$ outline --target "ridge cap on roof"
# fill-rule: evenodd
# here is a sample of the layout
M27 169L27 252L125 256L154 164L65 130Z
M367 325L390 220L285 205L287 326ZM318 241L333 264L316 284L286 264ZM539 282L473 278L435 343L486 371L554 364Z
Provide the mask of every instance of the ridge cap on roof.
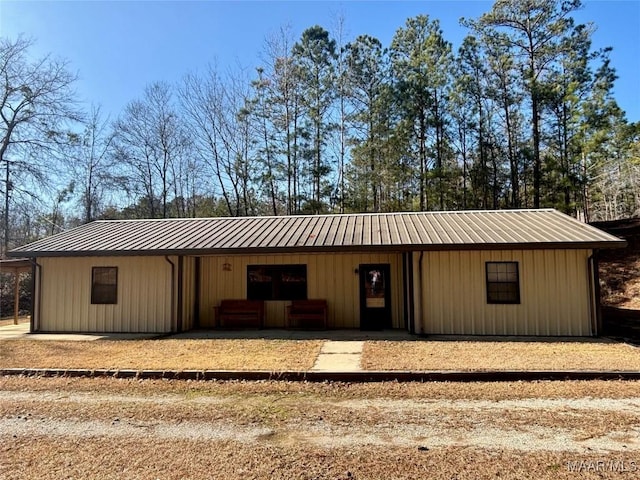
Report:
M545 212L552 212L563 213L553 208L523 208L521 209L460 210L424 211L380 212L329 213L319 214L283 215L263 215L241 216L196 217L149 218L129 219L103 219L95 220L89 223L105 223L146 222L196 221L201 220L248 220L257 219L261 220L268 219L308 218L331 217L352 217L385 216L422 215L433 215L444 214L453 215L498 213L499 214L512 214L524 212L536 213Z

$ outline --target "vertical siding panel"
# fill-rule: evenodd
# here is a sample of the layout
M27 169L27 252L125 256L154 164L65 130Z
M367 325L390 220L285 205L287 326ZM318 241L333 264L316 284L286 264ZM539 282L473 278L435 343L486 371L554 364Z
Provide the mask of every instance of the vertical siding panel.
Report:
M132 315L127 319L131 329L140 329L139 325L140 319L146 318L152 314L151 309L151 304L155 304L157 301L154 290L151 287L151 282L137 282L137 285L142 285L142 288L139 292L140 297L149 299L148 302L136 301L130 293L132 288L138 289L138 286L134 287L135 283L138 279L134 278L130 275L126 275L125 284L123 284L125 295L129 297L132 304L137 303L137 308L132 309ZM114 323L113 329L118 329L120 323L115 317L111 319ZM167 260L162 256L162 261L166 263L170 276L171 266L165 261Z
M575 252L577 258L575 264L575 281L577 286L582 279L582 288L577 291L576 295L584 296L585 300L581 305L579 317L576 321L577 325L575 331L571 334L584 335L588 335L592 334L591 329L591 304L592 292L590 291L589 270L589 258L592 252L587 250L581 257L579 251ZM581 271L586 273L581 275Z
M586 272L586 274L582 276L583 287L582 292L586 292L580 294L585 295L586 299L583 305L583 316L586 320L579 322L581 326L580 331L582 335L592 335L591 326L591 308L592 304L591 302L592 296L591 287L591 283L589 279L589 258L593 251L585 251L583 255L578 257L576 273L577 279L582 278L579 274L580 270ZM581 252L577 250L576 255L579 255Z
M49 262L47 258L43 258L38 260L41 266L40 273L41 300L40 311L41 316L40 321L40 329L43 331L47 331L56 329L56 319L54 316L57 311L54 299L61 293L57 290L61 287L61 282L49 282L48 278L49 266Z
M69 299L73 293L73 284L70 282L62 286L61 291L62 296L55 301L59 308L57 321L59 324L64 326L67 331L72 331L73 327L73 320L69 314L69 309L70 305ZM55 273L52 271L49 272L49 278Z
M447 252L440 257L439 267L437 271L431 271L431 283L436 286L438 293L437 301L439 314L441 318L442 329L448 333L455 332L457 326L455 321L456 313L455 307L450 309L451 299L447 292L451 291L452 279L457 273L450 270L459 268L456 261L457 252Z
M43 311L48 312L43 318L43 329L63 331L107 332L130 331L141 331L158 332L165 331L167 311L165 302L170 301L170 293L166 286L166 273L162 263L165 259L156 257L140 258L123 258L119 257L101 258L79 257L81 258L66 258L44 259L40 262L44 269L42 289L43 293ZM91 305L91 271L93 266L118 266L118 303L114 305ZM153 310L147 310L148 305L152 306Z
M85 331L89 323L89 319L81 319L81 310L84 304L90 303L84 300L90 296L91 268L87 268L86 274L82 269L71 269L69 273L72 278L70 295L63 300L66 304L66 314L72 321L73 324L72 331Z
M530 306L535 309L537 316L536 320L539 326L548 331L548 320L550 313L552 299L547 297L545 302L538 302L538 299L542 298L548 293L552 280L550 276L551 273L548 268L548 251L542 251L537 255L538 271L539 277L533 278L532 280L535 284L535 295ZM532 303L537 301L538 305Z
M541 294L546 295L547 301L544 302L543 318L541 320L542 325L547 331L551 331L551 327L553 319L559 308L557 304L556 274L554 266L555 251L543 250L544 260L541 262L545 270L544 274L546 279L544 285L540 286Z
M97 319L89 314L90 301L84 301L84 298L90 298L90 285L91 269L87 268L87 273L83 272L79 272L79 277L80 283L77 287L87 292L80 295L80 303L78 306L79 314L83 322L83 331L90 331L92 323L98 328ZM103 327L100 331L104 331Z
M452 252L445 252L440 257L439 267L437 271L432 271L431 273L432 277L431 282L436 288L437 294L438 313L441 320L441 329L447 333L453 333L454 331L448 317L450 313L450 311L445 303L450 301L449 288L450 271L449 260Z
M558 257L557 251L551 250L545 250L545 260L544 264L546 269L546 275L548 279L547 290L547 297L548 301L544 302L547 306L545 319L543 324L547 332L551 332L554 328L559 329L558 333L562 334L564 330L564 326L558 326L558 318L562 308L560 298L560 292L558 282L558 269L564 269L565 267ZM565 291L565 297L569 293ZM563 285L567 289L567 285Z
M573 316L573 320L570 325L570 329L566 334L577 335L591 335L591 329L590 302L591 297L589 277L588 279L589 272L588 259L592 251L576 251L572 253L576 256L571 263L573 264L572 273L573 271L571 282L574 287L574 293L575 297L584 299L576 308Z
M326 282L332 283L336 293L338 292L344 292L344 281L347 269L345 261L349 259L342 256L332 256L331 261L331 268L323 272ZM344 301L345 295L343 293L339 295L335 294L330 298L326 295L328 306L328 324L329 328L344 328ZM327 266L325 259L319 256L314 256L314 263L319 270Z
M569 335L575 334L580 328L580 324L576 321L583 313L582 305L578 305L574 312L571 309L571 303L562 301L562 316L557 319L558 323L565 321L564 334ZM567 274L567 281L571 283L577 289L583 284L576 276L576 272L580 267L580 260L574 251L564 251L564 262ZM587 273L585 272L584 276L586 277Z
M195 284L194 280L195 268L195 257L185 257L184 260L183 283L182 287L183 291L183 308L182 312L183 316L183 330L189 330L193 328L194 318L195 292Z
M338 322L338 324L344 327L348 326L350 320L355 329L360 326L360 304L359 275L355 271L363 261L356 256L348 256L342 257L346 269L348 269L348 273L345 277L347 286L340 297L344 307L342 311L342 315Z
M455 326L452 321L452 309L448 308L450 303L450 296L445 294L445 292L450 291L450 287L452 275L451 269L452 267L451 262L452 256L456 252L446 252L441 256L442 261L439 272L439 278L432 278L433 282L437 284L440 291L438 298L439 309L442 320L444 330L448 333L454 332Z
M424 252L423 277L419 277L419 253L413 254L416 332L431 333L525 334L534 335L590 335L589 285L587 260L590 250L538 250L533 251L480 251ZM46 331L168 331L171 327L171 293L170 266L163 257L120 257L98 258L43 258L38 260L42 267L41 330ZM204 327L212 325L214 307L223 298L246 298L246 268L248 264L307 264L309 298L327 298L330 308L330 325L337 328L359 326L359 277L353 271L362 263L389 263L391 272L392 324L396 327L402 326L403 303L401 254L382 253L360 254L341 254L230 256L203 257L201 265L201 320ZM520 270L521 305L486 305L485 261L518 261ZM91 266L118 266L118 305L90 305ZM194 258L185 258L185 269L183 318L185 327L192 324ZM283 326L286 302L267 302L268 325ZM232 272L222 272L222 264L226 261L232 264Z
M556 251L556 256L562 263L564 270L566 273L566 280L568 292L564 296L559 293L556 299L559 309L554 320L557 325L562 328L564 334L568 334L572 329L572 325L574 316L571 307L571 302L566 301L564 297L568 296L571 298L575 298L577 293L576 284L573 280L573 273L576 268L569 264L576 260L575 252L565 251ZM575 313L578 313L577 309Z
M81 327L78 314L77 316L74 307L80 305L79 291L76 287L78 284L78 271L74 270L70 270L69 273L70 280L66 292L66 296L62 298L64 318L71 323L71 331L80 331Z
M415 298L419 300L419 306L416 306L416 313L421 319L421 323L423 327L423 331L417 333L435 333L438 329L436 323L440 320L435 314L434 305L430 303L432 296L432 291L429 273L431 269L435 268L434 264L436 257L430 252L422 252L422 263L420 260L421 253L417 252L415 259L416 278L415 285Z
M326 298L329 308L328 324L332 328L359 328L359 276L354 273L359 264L370 263L389 263L391 272L392 318L392 325L397 326L402 325L403 300L402 281L401 254L295 254L273 255L221 256L203 257L201 267L202 282L201 293L201 323L203 327L212 326L212 308L225 298L246 298L246 270L248 265L261 264L307 264L307 285L309 298ZM284 326L286 302L267 301L266 305L266 326ZM225 260L232 264L232 272L222 272L222 264Z
M482 326L475 318L468 307L469 301L473 294L471 283L473 272L471 265L473 259L473 255L463 255L459 252L456 252L457 267L455 272L456 278L451 278L452 284L460 283L462 294L460 298L456 300L452 298L451 301L457 305L456 309L457 331L469 331L470 327L475 331L479 325ZM484 333L484 328L482 328L477 333Z
M334 284L336 278L340 276L341 265L335 256L328 256L311 255L306 259L300 258L298 263L307 263L307 271L308 277L311 277L316 284L315 289L308 285L308 298L318 298L327 300L329 316L328 323L332 328L338 328L342 327L342 318L335 315L336 304L341 303L337 300L340 295L330 295L329 292L334 289L337 293L339 291ZM338 318L340 323L337 323Z
M416 278L420 278L420 282L416 282L416 298L420 298L420 308L416 310L422 318L422 322L424 329L422 333L428 334L433 333L440 332L441 330L439 323L441 319L437 314L436 304L432 302L433 294L433 288L431 284L430 271L437 269L436 260L439 257L432 252L424 252L421 263L420 258L420 254L416 254Z
M522 323L524 331L529 332L529 334L540 335L545 333L540 331L539 323L532 319L530 303L529 299L534 297L530 290L531 286L535 283L535 275L536 263L533 258L531 251L519 251L521 258L519 263L520 283L520 299L522 307L518 313L520 314L520 322Z
M585 300L578 305L572 316L572 320L569 326L568 335L586 335L590 334L590 317L588 308L590 295L589 290L589 282L588 277L589 273L588 264L588 251L581 257L579 251L572 252L573 258L567 263L574 266L570 269L571 274L571 278L570 282L573 286L573 295L577 298L584 298Z
M200 321L200 326L205 328L211 325L210 313L211 303L210 288L209 290L210 280L209 276L211 260L210 257L201 257L200 264L200 279L199 290L197 293L199 296L199 310L198 314Z
M433 281L435 276L436 277L440 276L442 257L441 255L434 255L429 257L429 267L425 272L424 267L424 263L422 266L423 270L427 275L426 290L423 294L428 295L428 301L425 297L425 303L429 302L429 310L431 313L431 320L433 323L434 332L439 332L446 333L442 328L442 313L440 310L440 292L437 291L438 283Z
M436 276L435 273L441 271L441 256L434 252L426 255L428 261L422 265L423 271L424 283L423 300L424 314L428 316L431 324L431 330L427 333L446 333L443 328L443 320L440 309L439 298L441 297L440 292L436 290L438 284L432 280Z
M431 333L435 330L433 323L434 317L431 313L431 304L428 309L425 306L427 299L431 299L429 293L432 289L430 283L429 271L432 267L432 258L430 252L411 252L410 257L410 268L412 269L413 281L413 292L411 292L413 299L413 319L408 320L413 322L416 334ZM422 259L422 270L420 265Z
M587 261L589 250L537 250L532 251L489 251L431 252L425 254L428 259L423 276L423 304L422 319L428 319L424 329L429 333L463 333L515 335L589 335L588 278ZM486 288L485 265L486 261L515 261L519 262L521 303L517 305L490 305L486 303ZM417 270L417 261L414 266Z
M200 322L202 327L210 327L214 325L214 314L213 316L215 298L213 290L213 285L212 272L215 258L209 257L203 257L201 261L201 276L202 276L200 288Z
M404 321L404 313L405 309L403 292L404 284L402 257L396 256L391 263L391 270L393 279L392 286L392 294L393 302L392 307L394 311L393 314L393 321L392 326L395 328L406 328Z
M421 303L421 315L426 319L427 323L425 333L436 333L442 331L441 318L438 313L437 305L433 299L435 297L434 286L431 281L431 272L435 271L439 269L439 256L432 252L425 252L423 257L422 266L422 276L418 275L421 279L421 283L416 283L416 288L422 288L422 292L418 292L418 297ZM418 257L417 266L419 270L420 267L420 261Z
M347 264L345 264L345 256L333 256L333 266L334 270L326 272L328 280L333 282L334 286L336 292L345 292L345 277L348 275ZM343 312L345 295L334 295L332 301L328 305L328 324L330 328L334 328L343 327L344 314L338 315L338 312ZM316 256L315 260L318 265L324 262L321 259Z
M582 288L581 290L582 282L575 276L578 269L578 263L580 260L575 251L564 251L567 276L567 283L569 284L571 297L577 298L584 295ZM576 321L582 314L582 302L576 304L576 308L572 311L570 302L562 301L563 308L562 317L557 321L566 321L565 334L573 334L581 326Z
M472 269L471 271L470 265L473 259L472 256L459 255L460 253L456 252L457 267L456 272L457 280L460 284L462 295L457 301L456 320L457 325L461 326L460 328L467 328L472 325L475 326L477 323L473 315L468 312L468 307L469 298L472 294L470 282Z
M354 272L358 267L357 261L351 256L343 255L338 257L342 275L342 295L336 295L336 299L339 306L334 313L334 324L340 327L347 327L347 319L352 319L353 324L359 326L360 317L359 314L359 293L357 290L357 281L358 275Z
M71 270L69 273L70 280L65 287L63 291L64 296L59 299L62 309L62 316L59 320L63 323L66 323L70 326L66 327L71 331L76 327L74 319L72 315L72 310L74 290L73 281L73 273Z
M541 335L545 335L549 333L543 329L543 313L539 305L540 293L540 289L545 285L545 276L543 270L544 263L541 260L541 252L530 252L531 259L527 267L527 271L526 280L529 285L527 298L522 301L526 301L529 325L535 325L535 330Z
M559 305L561 308L560 315L555 321L563 325L563 331L565 335L571 334L579 325L576 324L576 319L580 315L581 309L581 305L577 304L573 312L571 308L571 303L560 298ZM567 275L566 279L568 290L567 295L574 298L582 293L579 287L582 283L576 280L575 275L576 267L572 264L578 260L574 251L563 251L563 261Z
M124 323L126 323L130 331L141 331L140 319L147 317L146 311L149 303L157 300L152 297L149 302L137 301L132 293L134 288L137 290L140 298L149 298L148 294L149 290L149 281L138 282L137 271L129 274L120 268L118 272L120 290L118 293L123 295L119 299L117 312L111 312L110 316L111 329L116 330L122 329ZM124 311L128 311L127 319L123 319ZM148 272L149 276L153 275L155 278L156 272ZM96 308L101 309L106 315L106 310L96 306ZM162 258L163 262L166 259Z
M52 281L49 277L55 274L52 266L52 262L46 262L42 258L42 268L43 288L42 316L49 319L43 326L47 325L43 330L53 330L62 329L63 325L61 318L64 314L62 302L65 287L63 282L58 282ZM52 293L46 297L45 293L48 290ZM47 308L48 303L52 305L52 308Z

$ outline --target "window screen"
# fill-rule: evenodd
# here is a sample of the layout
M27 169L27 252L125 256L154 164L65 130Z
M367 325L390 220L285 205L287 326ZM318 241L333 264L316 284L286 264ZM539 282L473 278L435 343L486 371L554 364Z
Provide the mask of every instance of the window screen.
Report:
M490 304L515 304L520 303L519 274L518 262L486 262L486 276L487 302Z
M92 267L92 274L91 303L94 304L117 304L117 267Z

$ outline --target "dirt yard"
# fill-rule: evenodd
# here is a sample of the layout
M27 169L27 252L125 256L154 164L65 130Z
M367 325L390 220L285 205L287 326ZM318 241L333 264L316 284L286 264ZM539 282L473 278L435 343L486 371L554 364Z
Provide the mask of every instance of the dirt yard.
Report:
M610 222L602 222L594 225L628 241L628 246L623 249L617 249L603 250L600 255L600 274L602 302L606 305L622 308L640 310L640 219L630 219Z
M635 478L640 469L640 382L552 382L476 384L316 384L277 382L188 382L6 377L0 380L0 478L11 480L36 478L167 479L235 478L266 479L496 479Z
M640 310L640 252L627 252L626 250L621 252L608 252L600 264L601 278L602 284L603 304L629 309Z

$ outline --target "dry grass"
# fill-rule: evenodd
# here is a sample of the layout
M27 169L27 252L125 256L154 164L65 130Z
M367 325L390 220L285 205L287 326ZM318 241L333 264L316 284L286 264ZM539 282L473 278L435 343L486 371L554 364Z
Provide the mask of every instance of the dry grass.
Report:
M249 339L235 340L209 339L186 340L162 339L164 340L90 341L58 341L12 340L0 342L0 366L6 368L25 368L137 369L190 370L217 369L224 370L267 370L271 371L292 370L307 370L312 367L322 345L322 341L310 340L275 340Z
M584 398L582 397L613 399L640 397L640 381L543 381L521 382L436 382L420 383L416 382L346 383L339 382L323 383L272 381L204 381L148 380L102 378L30 377L0 376L0 391L10 391L47 392L72 390L76 392L127 395L163 395L210 396L270 396L303 398L309 396L321 396L328 400L363 399L432 399L471 400L482 399L494 401L519 399L540 398L554 399L561 398Z
M382 341L365 342L361 366L368 370L457 370L461 371L506 370L640 370L640 349L623 343L575 342L531 342L509 341L445 341L428 340L412 342Z
M49 368L194 370L216 369L225 370L263 370L274 371L311 369L322 345L322 340L209 339L186 340L182 339L154 340L43 341L31 340L14 340L0 341L0 368ZM361 365L365 370L458 370L463 371L502 370L640 370L640 348L621 343L604 343L595 341L575 342L471 341L451 341L428 340L424 341L365 341Z
M318 480L411 479L423 478L436 479L530 479L549 480L553 479L630 478L634 473L606 472L569 472L567 462L617 462L626 461L627 467L634 458L617 454L604 455L548 453L544 452L525 455L515 452L457 447L437 448L421 451L417 448L377 447L333 449L329 450L292 444L285 447L270 445L249 445L233 442L212 442L194 441L84 438L80 439L22 438L8 440L0 449L4 461L0 465L0 477L9 480L38 478L43 480L64 478L141 479L314 479Z

